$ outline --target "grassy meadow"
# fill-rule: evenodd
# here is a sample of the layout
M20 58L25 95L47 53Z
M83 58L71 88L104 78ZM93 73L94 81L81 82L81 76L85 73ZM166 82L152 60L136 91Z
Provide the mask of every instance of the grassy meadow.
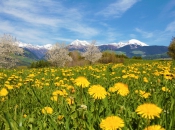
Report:
M58 68L23 69L0 69L0 130L24 130L28 129L33 130L83 130L114 130L118 129L127 130L175 130L175 61L143 61L133 60L128 62L115 64L99 64L80 67Z

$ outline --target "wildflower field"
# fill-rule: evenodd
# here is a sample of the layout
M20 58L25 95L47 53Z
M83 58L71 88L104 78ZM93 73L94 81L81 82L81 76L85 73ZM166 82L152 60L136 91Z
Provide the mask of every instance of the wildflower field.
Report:
M0 130L24 130L28 129L35 130L44 130L48 129L53 130L115 130L119 129L126 130L175 130L175 61L145 61L141 62L136 62L120 64L100 64L81 67L59 68L24 69L0 69Z

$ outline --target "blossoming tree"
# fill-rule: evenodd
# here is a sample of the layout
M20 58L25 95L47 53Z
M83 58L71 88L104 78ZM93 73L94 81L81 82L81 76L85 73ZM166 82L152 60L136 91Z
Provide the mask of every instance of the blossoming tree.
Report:
M93 63L99 60L102 56L102 54L97 46L95 46L95 41L94 41L89 45L88 45L84 53L82 53L82 56L85 57L86 60L90 61L90 63Z
M53 66L61 67L65 66L66 62L71 61L72 61L72 59L69 55L69 51L67 47L66 49L66 46L63 44L55 43L57 44L54 44L50 50L46 53L46 59L51 62L51 64L55 65Z
M17 41L15 40L17 39L12 36L8 34L4 34L1 38L0 36L0 68L11 68L15 66L18 61L18 59L14 57L16 57L16 55L22 55L23 53L23 49L19 47Z

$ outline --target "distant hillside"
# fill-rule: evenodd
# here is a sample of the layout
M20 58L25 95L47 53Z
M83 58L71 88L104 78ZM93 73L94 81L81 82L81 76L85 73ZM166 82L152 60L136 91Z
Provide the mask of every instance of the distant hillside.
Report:
M135 47L135 48L128 45L129 46L125 46L121 48L117 49L114 50L117 51L125 52L125 53L128 57L137 56L144 56L142 57L149 55L153 55L165 53L168 51L168 47L164 46L139 46Z
M100 49L101 52L106 51L113 51L118 54L123 54L127 56L127 57L140 56L144 58L153 59L157 57L168 57L167 55L168 47L166 46L150 46L136 39L132 39L126 42L112 43L99 45L95 45ZM50 44L45 45L41 46L28 44L19 42L19 46L21 47L25 50L24 57L19 57L21 61L20 65L21 64L29 64L33 61L39 60L43 58L48 50L51 49L52 45ZM86 41L75 40L68 45L67 46L69 49L69 51L77 50L81 52L85 51L86 47L91 44Z
M24 49L24 53L23 56L16 56L20 62L16 65L23 65L28 66L29 65L33 62L39 60L39 58L32 52L27 49Z
M38 56L31 51L25 48L24 49L24 56L34 60L39 60Z
M168 53L162 53L162 54L148 55L142 58L145 59L161 59L168 58L170 57L166 54Z

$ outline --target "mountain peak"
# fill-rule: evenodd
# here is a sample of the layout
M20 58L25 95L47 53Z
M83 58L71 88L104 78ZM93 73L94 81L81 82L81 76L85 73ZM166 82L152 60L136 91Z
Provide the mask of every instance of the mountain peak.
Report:
M136 39L132 39L127 42L130 44L134 44L142 46L148 46L148 45Z
M77 46L86 46L91 44L86 41L82 41L77 39L76 40L70 43L70 45Z
M127 42L111 43L109 45L117 46L115 47L119 48L129 45L134 45L138 46L136 45L143 46L150 46L136 39L132 39Z
M34 45L26 43L21 42L17 42L18 46L22 48L26 48L37 49L48 49L46 50L51 49L52 45L53 44L47 44L42 46L38 45Z

